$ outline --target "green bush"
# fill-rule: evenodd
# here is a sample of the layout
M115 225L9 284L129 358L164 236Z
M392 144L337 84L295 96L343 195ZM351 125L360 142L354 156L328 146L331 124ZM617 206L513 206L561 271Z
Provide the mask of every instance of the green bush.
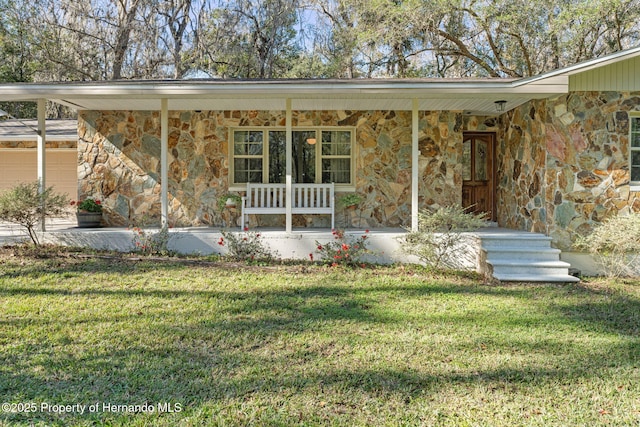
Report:
M157 231L153 231L137 227L130 228L133 233L133 251L145 255L158 255L163 256L174 255L168 248L168 244L171 237L168 227L164 226Z
M410 231L401 240L402 250L407 254L416 256L429 267L436 269L453 269L459 266L459 256L457 248L461 241L461 233L473 231L487 226L486 216L469 213L459 205L454 205L431 210L424 210L418 213L418 231Z
M361 265L363 256L372 252L367 246L369 234L369 230L358 237L350 234L345 234L344 230L332 230L333 240L326 243L315 242L320 259L324 262L333 266L341 265L354 266ZM310 254L310 258L313 262L313 254Z
M39 189L40 185L39 181L28 183L21 183L6 191L0 195L0 221L5 221L17 224L25 228L34 245L38 245L39 241L35 226L48 217L58 217L63 216L68 213L68 200L66 195L55 193L53 187L45 188L40 194Z
M279 257L279 254L269 248L262 242L260 233L249 231L246 227L244 232L234 232L223 230L221 231L222 237L218 240L218 245L227 249L227 258L236 261L259 262L270 262Z
M640 214L636 213L628 215L620 215L607 219L590 234L579 238L574 246L578 249L589 252L601 267L605 275L609 277L632 277L640 275Z

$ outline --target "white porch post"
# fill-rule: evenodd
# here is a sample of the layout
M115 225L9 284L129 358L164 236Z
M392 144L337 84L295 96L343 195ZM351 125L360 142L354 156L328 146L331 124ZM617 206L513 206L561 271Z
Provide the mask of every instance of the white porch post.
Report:
M161 192L161 226L165 228L168 224L168 99L164 98L161 101L161 124L160 122L161 130L161 162L160 166Z
M418 186L419 182L419 140L418 136L419 130L419 117L418 113L419 103L418 99L413 99L412 106L412 167L411 205L411 231L418 231L418 212L419 190Z
M285 203L286 215L286 233L292 233L292 103L290 98L286 98L286 103L286 188L285 195L286 199Z
M42 194L46 188L46 153L45 155L46 147L46 99L38 99L37 104L37 127L38 131L37 142L37 177L39 181L39 193ZM41 220L41 231L46 231L45 218L44 211Z

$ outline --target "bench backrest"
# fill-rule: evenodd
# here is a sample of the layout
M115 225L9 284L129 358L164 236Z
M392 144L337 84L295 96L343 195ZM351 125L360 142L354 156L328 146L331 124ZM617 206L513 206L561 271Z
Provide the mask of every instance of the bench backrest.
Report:
M246 207L257 208L285 208L285 193L286 191L285 184L265 184L247 183L246 200Z
M332 208L334 201L334 184L293 184L292 189L292 206L294 209L298 208L321 209ZM286 189L285 184L270 184L248 183L246 195L246 207L251 208L284 208Z
M333 184L294 184L292 190L293 201L292 206L296 208L323 209L330 208L333 206L334 196L334 188Z

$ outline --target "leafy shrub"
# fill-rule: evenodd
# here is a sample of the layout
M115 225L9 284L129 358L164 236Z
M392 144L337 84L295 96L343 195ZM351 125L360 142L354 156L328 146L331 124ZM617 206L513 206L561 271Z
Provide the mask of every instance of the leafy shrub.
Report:
M418 231L410 231L401 240L402 249L406 254L415 255L428 266L434 269L454 269L460 266L458 248L462 241L461 233L468 232L487 226L486 216L469 213L459 205L441 207L435 210L424 210L418 213Z
M98 213L102 212L103 208L100 200L97 200L92 198L88 198L81 201L71 201L71 205L76 207L77 211L82 212L87 212Z
M67 212L68 201L66 195L54 193L53 187L45 188L40 194L39 189L40 185L39 181L28 183L21 183L6 191L0 195L0 220L15 223L25 228L34 245L38 245L39 241L36 229L36 225L48 217L59 217L64 216Z
M235 261L247 261L251 262L258 261L265 261L270 262L279 256L277 252L273 251L264 244L261 239L261 234L256 232L250 231L246 227L244 232L232 232L225 230L221 230L222 236L218 241L218 245L228 248L226 257Z
M579 238L574 246L578 249L588 251L601 267L605 275L609 277L631 277L640 275L640 214L635 214L615 216L606 220L589 235Z
M134 252L140 253L144 255L163 255L161 256L171 255L171 251L168 250L168 243L170 239L169 229L165 226L158 231L152 231L143 229L139 227L135 227L131 228L133 235L133 240Z
M367 246L369 229L365 233L359 236L345 234L344 230L333 230L332 233L335 239L323 244L316 240L317 251L322 261L335 266L340 265L345 265L354 266L362 264L362 256L372 252ZM313 256L311 253L310 258L313 262Z

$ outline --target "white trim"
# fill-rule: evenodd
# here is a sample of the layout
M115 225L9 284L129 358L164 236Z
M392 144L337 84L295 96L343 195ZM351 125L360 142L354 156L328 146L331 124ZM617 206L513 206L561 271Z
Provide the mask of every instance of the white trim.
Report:
M411 231L418 232L419 192L419 113L418 109L419 105L419 101L414 98L412 104L412 167L411 204Z
M161 98L161 121L160 125L161 129L161 166L160 164L161 172L161 227L168 227L168 100L165 98Z
M286 220L285 229L287 233L292 233L292 202L291 204L292 196L292 102L291 98L287 98L285 103L286 145L286 157L285 161L286 165L285 192L285 198Z
M37 149L37 176L39 183L39 193L43 193L47 187L46 186L46 99L40 98L37 102L37 120L38 124ZM41 221L41 231L45 232L46 228L44 210L43 211Z

